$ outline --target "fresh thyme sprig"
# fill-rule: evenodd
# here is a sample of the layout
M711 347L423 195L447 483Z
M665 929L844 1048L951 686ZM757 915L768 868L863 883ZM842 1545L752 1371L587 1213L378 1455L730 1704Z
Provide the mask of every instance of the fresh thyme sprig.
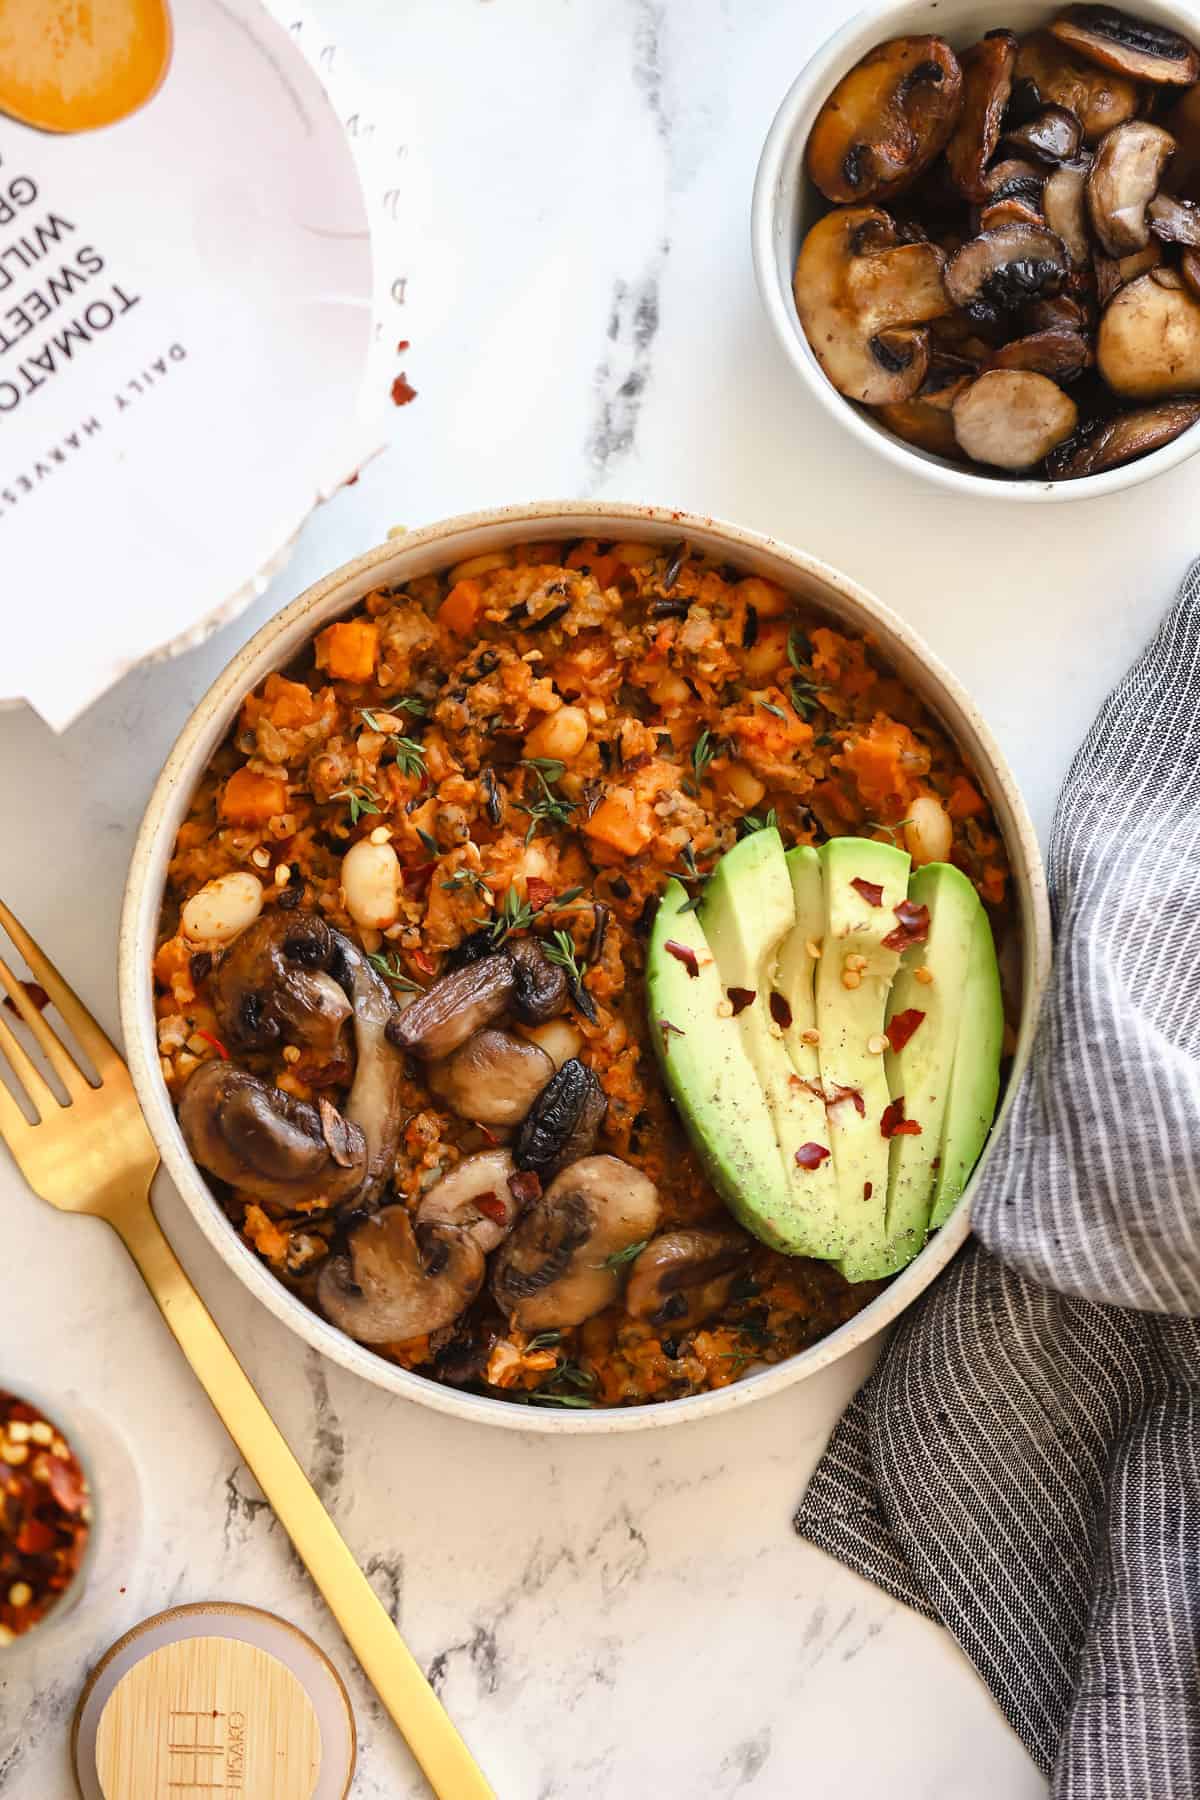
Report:
M531 802L517 802L517 809L527 814L531 821L524 840L527 844L533 840L539 823L560 826L568 824L575 809L574 802L554 792L554 785L564 776L566 765L562 760L550 758L532 758L525 761L524 766L533 770L540 790L538 798Z
M390 955L378 952L368 954L368 961L390 984L402 990L418 993L424 991L418 983L407 975L401 966L395 952Z
M567 931L559 929L553 932L550 940L543 943L543 952L548 961L564 969L574 989L582 988L583 978L588 966L586 961L579 962L573 939Z
M364 786L349 787L349 786L330 794L332 800L343 799L347 801L352 825L357 824L362 816L376 815L381 812L379 797L371 788Z

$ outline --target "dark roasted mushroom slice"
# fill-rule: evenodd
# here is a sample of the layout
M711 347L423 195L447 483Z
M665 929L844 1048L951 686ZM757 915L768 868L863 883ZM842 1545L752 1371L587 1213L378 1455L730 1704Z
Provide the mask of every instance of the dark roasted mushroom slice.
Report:
M232 943L213 973L210 991L224 1041L231 1049L266 1050L286 1040L308 1045L330 1055L351 1012L349 997L337 977L338 944L332 929L315 913L267 911Z
M1077 158L1082 144L1082 127L1078 117L1061 106L1049 106L1021 125L1006 132L1002 140L1002 147L1010 156L1032 159L1050 167Z
M1120 126L1106 136L1099 145L1086 184L1087 204L1093 229L1107 255L1118 258L1144 248L1151 237L1147 206L1156 194L1164 169L1174 150L1174 139L1163 128L1139 119Z
M329 1207L357 1191L366 1177L367 1149L362 1133L326 1101L320 1107L295 1097L227 1061L211 1061L200 1064L184 1087L179 1106L180 1127L195 1162L242 1194L285 1212L320 1201Z
M569 984L563 968L551 962L535 937L510 940L506 950L513 964L514 982L511 1005L515 1015L523 1024L536 1025L545 1022L565 1012L569 997Z
M1180 244L1193 249L1200 248L1200 205L1170 195L1158 194L1150 203L1148 209L1150 234L1160 241Z
M1073 267L1078 270L1090 267L1092 251L1088 227L1086 188L1091 163L1089 159L1065 161L1047 177L1041 197L1045 223L1063 242Z
M1080 120L1086 142L1093 143L1109 130L1136 115L1139 96L1135 81L1076 56L1065 45L1045 31L1038 31L1022 41L1016 62L1015 87L1030 95L1025 117L1047 105L1063 106Z
M971 318L987 323L1039 296L1057 293L1068 271L1069 259L1062 241L1044 226L1014 225L983 233L966 243L946 267L945 288L951 301L965 310Z
M591 1153L608 1104L596 1074L577 1058L571 1058L552 1076L532 1106L516 1140L515 1159L518 1168L535 1172L545 1182L569 1164Z
M961 102L961 74L954 54L942 38L926 36L894 39L876 46L838 83L818 113L806 147L806 167L811 180L829 200L841 204L887 199L907 186L940 154L954 125Z
M794 291L798 314L812 350L831 383L845 396L873 405L909 397L921 386L928 365L928 337L920 325L951 309L941 281L946 258L941 250L929 243L898 243L894 222L878 208L838 209L817 222L806 235L795 269Z
M988 169L984 178L984 191L987 204L1020 199L1036 212L1041 210L1042 195L1047 176L1046 170L1023 158L1007 158L994 164Z
M1101 375L1113 392L1130 399L1152 400L1200 390L1200 303L1173 270L1157 269L1123 285L1106 306L1101 318L1097 339L1097 361Z
M625 1308L632 1315L675 1333L693 1328L720 1311L727 1303L732 1285L746 1265L753 1248L744 1234L731 1230L691 1228L666 1233L654 1238L633 1264L625 1296Z
M1009 100L1018 46L1016 37L1006 30L991 32L965 52L962 61L962 105L957 124L947 146L946 163L955 186L966 198L980 202L986 195L986 171L998 144L1004 112Z
M1054 38L1106 68L1110 68L1136 81L1186 86L1200 79L1200 55L1185 38L1168 28L1102 5L1072 5L1048 27Z
M1123 413L1099 423L1088 434L1077 434L1058 448L1048 460L1047 472L1057 479L1078 479L1122 466L1168 444L1200 420L1200 397L1183 397Z
M469 1231L439 1222L414 1228L405 1206L393 1204L361 1222L348 1235L348 1254L328 1258L317 1280L317 1302L327 1318L354 1339L365 1344L404 1342L447 1326L463 1312L481 1290L486 1267L484 1253Z
M346 1117L361 1129L367 1145L367 1172L357 1199L360 1204L372 1203L393 1175L401 1131L404 1059L389 1039L388 1028L399 1017L391 990L360 949L342 934L335 932L335 966L348 989L352 1009L356 1060L354 1078L345 1102Z
M964 455L955 435L951 412L917 395L908 400L885 405L876 409L879 419L897 436L920 450L952 460L962 461Z
M1180 260L1180 275L1188 289L1196 298L1200 300L1200 252L1185 248Z
M425 1079L431 1091L461 1117L489 1126L508 1127L521 1123L555 1072L551 1058L536 1045L492 1026L477 1032L446 1060L429 1065Z
M1097 297L1102 309L1117 291L1128 282L1158 267L1163 262L1163 253L1159 241L1152 241L1145 249L1119 259L1111 259L1099 253L1094 254L1093 263L1097 284Z
M502 1014L511 1002L516 982L514 961L504 952L496 952L440 977L387 1028L390 1040L401 1049L429 1062L448 1056L478 1030Z
M1170 167L1170 180L1173 191L1190 200L1200 200L1200 84L1186 90L1177 99L1163 122L1176 141L1177 148Z
M989 202L978 208L978 231L983 232L1016 225L1041 225L1045 223L1041 209L1015 197L995 202Z
M1091 343L1081 333L1068 329L1047 329L1011 341L993 353L987 364L987 368L1037 372L1059 382L1073 381L1095 361Z
M493 1258L491 1276L492 1295L515 1327L531 1332L577 1325L610 1305L621 1291L620 1255L653 1236L660 1215L656 1186L640 1171L614 1157L599 1154L571 1164L530 1207Z
M523 1202L512 1189L517 1173L511 1153L506 1149L489 1149L465 1158L423 1194L416 1214L418 1226L441 1224L455 1226L469 1233L486 1256L496 1249L504 1239L522 1210Z
M956 435L963 450L974 461L1014 471L1032 468L1075 429L1079 413L1073 401L1053 382L1041 374L994 369L981 375L956 401L953 414Z

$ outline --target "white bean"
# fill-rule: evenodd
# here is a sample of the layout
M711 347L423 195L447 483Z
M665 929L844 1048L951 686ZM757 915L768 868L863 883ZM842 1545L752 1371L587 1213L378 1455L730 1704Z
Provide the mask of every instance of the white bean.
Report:
M540 1048L551 1058L557 1068L578 1054L583 1045L583 1036L567 1019L559 1017L536 1026L518 1024L515 1028L520 1035Z
M347 910L358 925L366 929L382 929L394 923L398 917L401 875L400 864L390 843L377 843L365 838L355 843L344 856L341 868L341 882Z
M525 752L528 757L543 757L569 762L581 751L588 737L588 717L579 707L563 706L540 721L525 737Z
M261 913L263 902L263 887L257 877L247 871L235 871L213 879L189 898L182 909L181 920L183 934L193 943L227 944L253 923Z
M913 801L909 810L909 817L904 829L905 846L916 866L948 860L952 846L953 830L952 821L943 806L934 796L924 795Z

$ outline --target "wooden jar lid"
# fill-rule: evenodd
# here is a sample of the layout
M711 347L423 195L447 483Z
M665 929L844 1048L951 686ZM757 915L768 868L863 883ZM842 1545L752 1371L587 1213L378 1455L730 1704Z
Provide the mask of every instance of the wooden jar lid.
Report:
M208 1800L215 1795L236 1800L346 1800L357 1758L355 1726L346 1689L330 1661L306 1635L276 1616L238 1604L205 1603L174 1608L141 1624L113 1645L90 1675L75 1715L71 1749L83 1800Z

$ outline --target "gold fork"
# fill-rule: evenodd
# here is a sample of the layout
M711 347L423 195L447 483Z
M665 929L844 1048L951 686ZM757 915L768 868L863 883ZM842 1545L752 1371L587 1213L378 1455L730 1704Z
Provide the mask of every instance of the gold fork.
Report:
M0 1082L0 1133L34 1192L61 1210L100 1217L115 1230L133 1258L170 1329L337 1621L348 1643L441 1800L495 1800L491 1789L177 1259L152 1212L148 1191L160 1158L139 1107L128 1071L105 1033L1 900L0 923L99 1076L98 1086L91 1083L2 957L0 984L65 1089L69 1100L63 1104L1 1015L0 1050L39 1118L31 1124L5 1085Z

